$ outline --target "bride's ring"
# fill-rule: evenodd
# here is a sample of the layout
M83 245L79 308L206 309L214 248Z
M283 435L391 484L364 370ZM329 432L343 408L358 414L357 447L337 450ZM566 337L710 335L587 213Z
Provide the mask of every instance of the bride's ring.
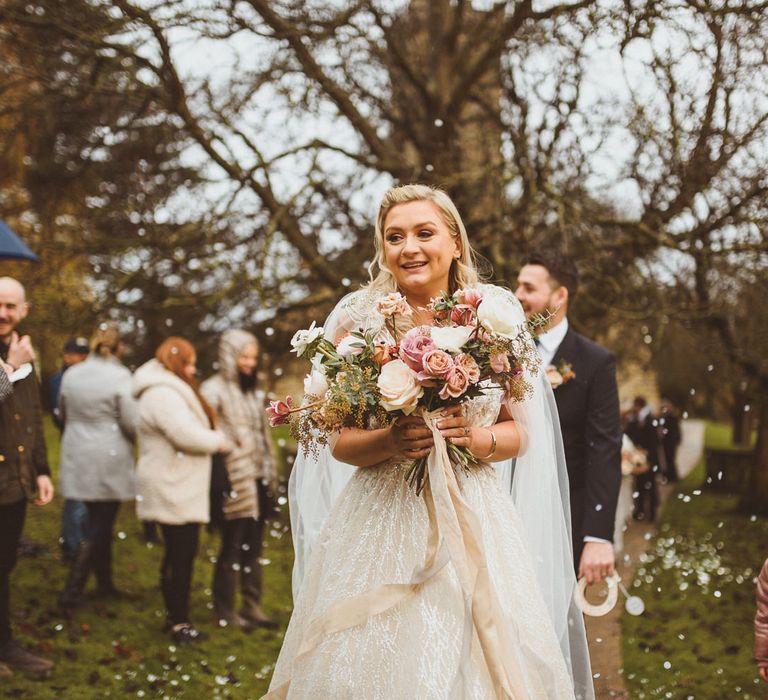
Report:
M470 428L465 426L463 430L464 432L464 436L467 437L470 435Z

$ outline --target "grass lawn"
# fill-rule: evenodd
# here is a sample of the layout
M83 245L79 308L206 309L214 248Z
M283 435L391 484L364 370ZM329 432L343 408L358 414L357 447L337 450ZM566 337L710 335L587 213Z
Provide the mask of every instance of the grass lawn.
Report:
M91 603L68 618L57 609L56 600L68 570L59 560L57 540L62 502L59 497L44 509L30 506L24 535L49 549L46 556L20 558L11 580L11 594L17 639L57 663L49 679L34 680L17 673L10 679L0 679L0 697L87 699L101 697L216 698L258 698L265 692L292 608L290 581L293 554L285 506L282 520L267 528L264 555L264 607L282 626L276 633L258 630L248 635L233 629L219 629L213 624L210 588L213 559L218 552L219 536L203 531L194 576L191 603L191 620L211 638L196 648L174 648L169 637L160 631L164 616L158 572L163 547L144 545L132 502L123 505L117 522L114 549L115 584L134 596L130 601ZM49 422L46 426L51 464L55 470L58 460L58 434ZM276 431L275 438L284 444L285 435Z
M678 487L664 509L657 535L639 564L631 591L645 599L646 611L642 617L624 616L622 645L625 677L633 698L674 698L704 700L756 699L768 697L768 688L760 681L752 657L755 580L768 553L768 519L737 512L737 496L702 488L705 473L703 460ZM708 446L723 447L730 443L730 434L724 426L709 425L705 438Z

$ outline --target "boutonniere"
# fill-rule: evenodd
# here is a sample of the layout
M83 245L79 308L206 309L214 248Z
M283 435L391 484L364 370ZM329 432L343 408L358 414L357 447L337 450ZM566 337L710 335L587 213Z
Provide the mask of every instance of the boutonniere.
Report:
M545 370L547 378L548 379L553 390L575 378L576 375L572 368L572 365L563 359L561 359L557 366L550 364Z

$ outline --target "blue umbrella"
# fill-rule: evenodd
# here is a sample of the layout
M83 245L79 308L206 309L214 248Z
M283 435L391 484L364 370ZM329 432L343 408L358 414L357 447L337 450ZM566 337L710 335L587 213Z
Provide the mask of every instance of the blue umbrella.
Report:
M0 259L24 259L38 262L39 259L7 224L0 220Z

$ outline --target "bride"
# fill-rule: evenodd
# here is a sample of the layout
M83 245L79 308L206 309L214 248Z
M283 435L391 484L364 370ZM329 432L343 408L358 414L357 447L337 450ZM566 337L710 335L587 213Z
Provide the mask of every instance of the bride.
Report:
M543 376L531 377L532 396L518 404L505 404L500 391L493 389L440 416L401 418L388 425L343 429L319 455L300 454L288 484L296 559L293 578L295 606L266 698L313 698L369 700L594 698L582 618L573 604L574 579L571 556L565 469L551 391ZM385 294L398 289L416 312L398 325L398 331L430 323L429 299L460 288L476 288L485 298L503 299L522 324L525 316L511 292L479 281L466 231L453 202L444 192L419 184L389 189L381 204L375 226L376 260L372 267L372 283L341 301L324 326L327 337L335 342L352 329L371 330L393 343L375 303ZM446 440L469 449L480 462L468 472L438 471ZM405 477L412 460L429 455L430 485L418 496ZM511 460L517 457L510 497Z

